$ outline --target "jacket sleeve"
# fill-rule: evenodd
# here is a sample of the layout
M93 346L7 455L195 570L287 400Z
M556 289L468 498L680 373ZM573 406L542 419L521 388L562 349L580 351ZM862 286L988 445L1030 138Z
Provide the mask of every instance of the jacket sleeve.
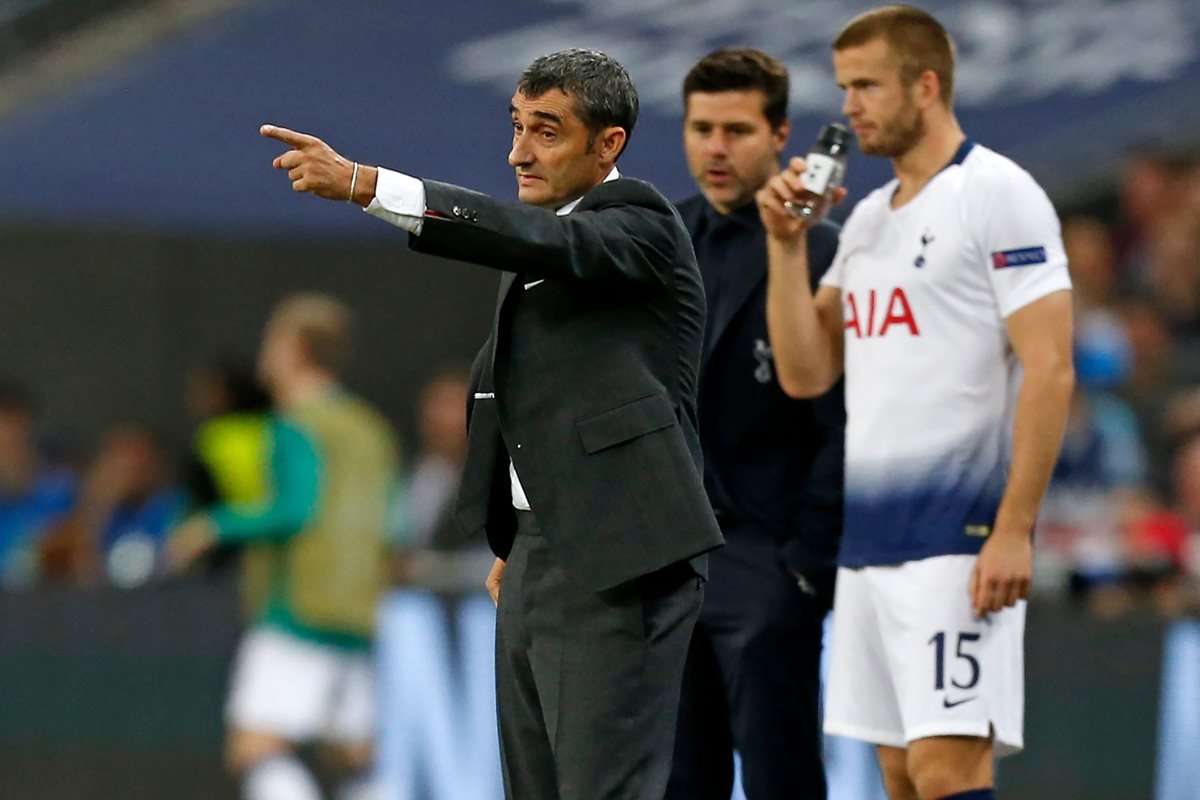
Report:
M502 203L486 195L451 185L425 180L426 212L422 233L409 239L414 250L496 269L553 280L666 285L671 279L678 248L671 229L680 224L672 208L647 186L644 190L635 182L626 180L598 186L585 197L584 208L562 216L549 209Z
M823 221L812 229L808 235L808 250L810 269L810 277L814 292L818 288L821 280L833 262L838 247L840 232L840 227L828 221Z

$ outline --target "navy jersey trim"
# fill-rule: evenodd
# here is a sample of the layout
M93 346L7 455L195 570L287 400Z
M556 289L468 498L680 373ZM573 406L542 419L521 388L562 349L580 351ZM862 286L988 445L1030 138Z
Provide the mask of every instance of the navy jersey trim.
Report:
M976 145L971 139L967 138L962 143L957 150L951 160L943 169L944 170L956 165L962 165L969 154Z
M935 175L939 174L952 167L958 165L962 165L969 154L973 150L976 145L971 139L967 138L962 142L950 161L941 169ZM898 192L900 188L898 184L893 191L891 197L894 201L895 196Z

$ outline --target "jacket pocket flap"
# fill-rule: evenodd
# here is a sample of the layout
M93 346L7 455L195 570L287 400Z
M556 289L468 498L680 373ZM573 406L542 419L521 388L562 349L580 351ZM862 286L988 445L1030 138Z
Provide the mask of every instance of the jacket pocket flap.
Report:
M590 454L606 449L654 431L669 427L676 423L676 416L670 403L664 395L657 394L644 397L601 413L578 420L576 425L585 451Z

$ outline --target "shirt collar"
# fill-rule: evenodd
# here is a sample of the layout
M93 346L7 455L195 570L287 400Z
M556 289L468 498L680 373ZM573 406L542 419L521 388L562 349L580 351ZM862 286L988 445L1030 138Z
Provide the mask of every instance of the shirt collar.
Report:
M967 157L976 145L973 141L968 138L962 142L949 162L930 178L930 180L954 166L961 166ZM890 197L894 199L900 188L898 181Z
M752 201L732 210L726 214L721 213L705 199L705 214L707 225L710 231L724 228L726 226L740 226L756 232L761 226L759 213L756 202Z
M557 215L562 216L570 214L579 204L583 200L582 196L556 210ZM606 183L620 178L620 173L615 165L602 182Z

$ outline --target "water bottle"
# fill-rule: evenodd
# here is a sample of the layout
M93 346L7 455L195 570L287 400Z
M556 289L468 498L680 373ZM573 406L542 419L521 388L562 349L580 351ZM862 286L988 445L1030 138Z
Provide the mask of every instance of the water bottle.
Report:
M819 138L806 157L806 169L801 178L803 189L796 200L785 204L788 211L795 217L811 225L823 219L831 205L833 197L844 181L848 152L849 130L839 123L831 123L823 128Z

